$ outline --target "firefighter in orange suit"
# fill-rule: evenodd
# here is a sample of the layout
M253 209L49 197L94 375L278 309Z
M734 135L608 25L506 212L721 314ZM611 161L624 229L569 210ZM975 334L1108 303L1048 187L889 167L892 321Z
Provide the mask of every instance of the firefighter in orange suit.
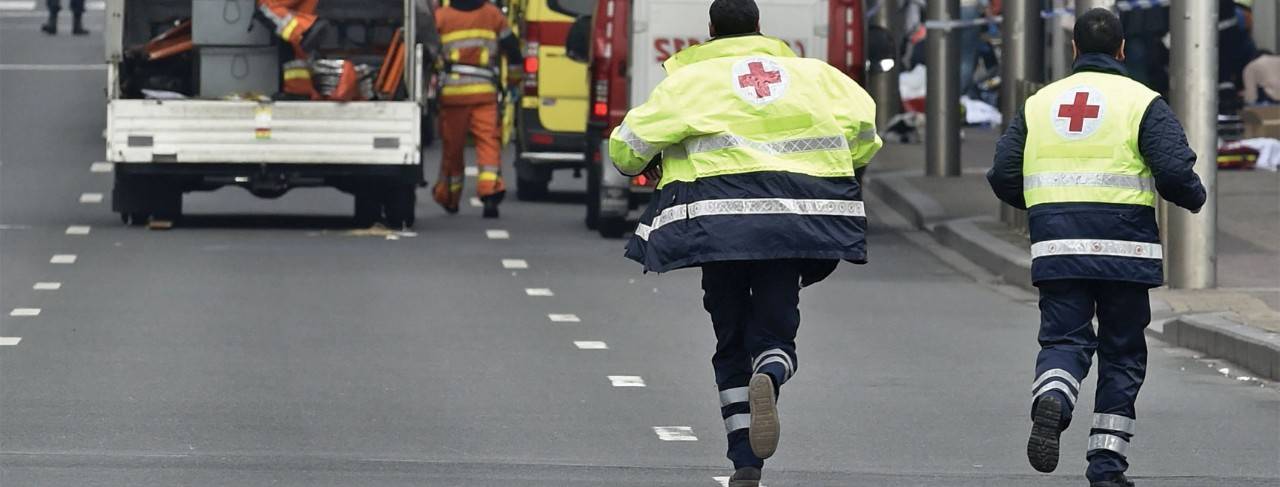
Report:
M441 43L440 134L443 152L440 177L433 190L434 199L450 213L457 213L464 180L464 151L469 133L475 141L479 171L477 192L484 206L484 218L497 218L498 206L506 191L501 174L501 132L498 97L501 87L498 65L500 54L505 54L509 63L518 63L521 56L518 40L513 36L506 19L499 8L485 0L451 0L448 5L437 10L435 20Z
M286 95L303 98L318 99L311 77L310 55L314 52L328 25L324 20L317 17L316 12L319 0L257 0L259 13L271 24L276 35L293 47L295 59L284 64L282 90Z

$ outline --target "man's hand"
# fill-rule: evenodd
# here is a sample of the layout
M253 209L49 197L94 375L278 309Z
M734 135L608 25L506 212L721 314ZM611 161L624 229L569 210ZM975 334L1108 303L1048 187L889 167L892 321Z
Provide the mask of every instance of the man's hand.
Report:
M649 180L657 181L661 180L662 174L662 157L660 155L653 158L641 174Z

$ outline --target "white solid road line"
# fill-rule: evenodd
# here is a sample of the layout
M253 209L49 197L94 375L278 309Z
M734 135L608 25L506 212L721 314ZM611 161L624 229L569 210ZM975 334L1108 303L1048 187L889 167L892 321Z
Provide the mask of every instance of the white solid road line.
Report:
M59 282L38 282L33 285L33 290L59 290L63 284Z
M35 0L4 0L0 2L0 10L35 10L37 3Z
M50 263L55 264L74 264L77 260L77 256L74 254L56 254L51 257Z
M103 193L83 193L79 198L79 203L90 204L97 204L102 202L104 198Z
M502 264L505 269L528 269L529 265L527 261L522 259L502 259Z
M553 297L555 293L551 290L546 288L526 288L525 291L528 296L543 297Z
M601 350L608 349L606 342L600 341L574 341L575 346L579 349L586 350Z
M13 346L17 345L21 342L22 338L20 337L0 337L0 346Z
M107 69L106 64L0 64L0 71L29 71L52 72L102 71Z
M697 437L693 433L692 428L687 426L656 426L652 428L660 440L665 441L697 441Z
M74 235L81 236L90 234L91 230L91 226L79 225L72 225L67 228L65 232L68 235Z
M510 234L507 230L495 229L486 230L486 235L488 239L499 240L503 240L510 239Z
M30 317L39 316L41 312L41 308L16 308L11 311L9 315L13 317Z
M639 376L617 376L612 375L607 376L613 387L646 387L644 380Z
M553 322L576 323L582 321L579 317L574 314L548 314L548 319Z
M93 162L90 166L90 171L94 173L109 173L113 171L113 164L109 162Z

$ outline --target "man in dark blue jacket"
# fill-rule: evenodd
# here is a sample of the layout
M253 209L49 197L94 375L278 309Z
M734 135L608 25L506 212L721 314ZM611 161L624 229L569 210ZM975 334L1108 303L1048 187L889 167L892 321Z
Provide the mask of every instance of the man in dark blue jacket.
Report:
M988 179L998 198L1015 207L1029 210L1033 281L1040 291L1041 322L1032 409L1033 427L1027 450L1030 463L1039 471L1050 472L1057 468L1060 432L1069 425L1079 390L1097 352L1099 375L1087 455L1090 464L1086 473L1092 487L1128 487L1126 452L1134 433L1136 397L1145 377L1146 351L1144 331L1150 320L1148 289L1163 284L1162 254L1155 208L1157 195L1196 213L1206 200L1206 191L1192 169L1196 158L1168 104L1153 91L1127 77L1124 65L1124 40L1120 20L1107 9L1094 9L1078 17L1074 33L1075 73L1036 92L1014 118L999 141ZM1099 323L1096 333L1091 323L1096 315Z

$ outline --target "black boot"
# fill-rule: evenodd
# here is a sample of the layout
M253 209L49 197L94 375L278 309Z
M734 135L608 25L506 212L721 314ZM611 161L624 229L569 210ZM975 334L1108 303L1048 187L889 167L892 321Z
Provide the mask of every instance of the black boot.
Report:
M494 219L499 218L499 213L498 206L501 198L497 196L489 196L481 198L483 206L483 218Z
M1055 470L1059 460L1059 439L1062 428L1063 405L1059 399L1052 395L1044 395L1036 402L1033 414L1033 427L1027 446L1027 454L1030 464L1038 471L1047 473Z
M1127 479L1124 474L1121 473L1107 480L1091 482L1089 487L1133 487L1136 485Z
M736 470L730 479L728 485L730 487L760 487L761 469L754 467L744 467Z
M89 34L90 32L83 27L82 17L83 13L78 12L73 14L73 35L80 36L84 36Z
M41 31L48 35L57 35L57 11L51 11L49 15L49 19L46 23L41 26Z

